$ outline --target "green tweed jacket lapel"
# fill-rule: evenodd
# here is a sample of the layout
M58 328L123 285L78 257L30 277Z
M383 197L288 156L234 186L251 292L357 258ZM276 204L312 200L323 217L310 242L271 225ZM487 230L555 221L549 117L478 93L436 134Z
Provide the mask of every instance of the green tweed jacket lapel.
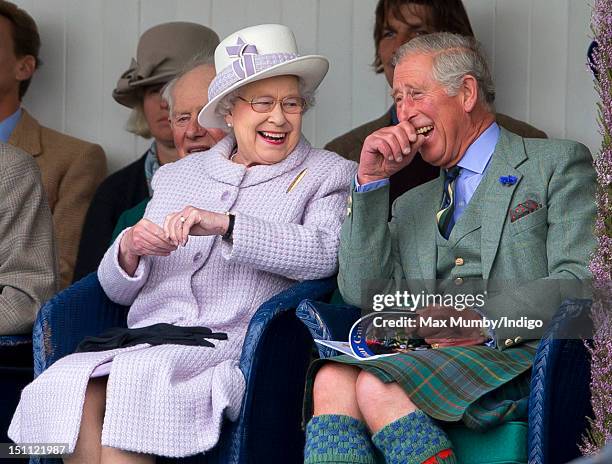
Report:
M416 235L415 242L419 259L419 263L423 279L430 281L436 279L437 250L436 245L437 223L435 217L440 205L444 183L444 175L442 171L440 177L424 185L420 192L420 197L418 201L419 207L414 209L414 215Z
M498 248L511 203L513 195L523 176L516 168L527 159L523 141L521 138L502 128L500 136L486 173L485 178L481 181L486 184L479 186L485 188L486 193L482 207L481 261L483 278L488 279ZM501 176L514 176L517 181L511 185L505 185L500 182Z
M478 188L484 190L481 209L482 230L481 237L481 256L484 280L488 278L495 258L513 195L523 176L516 168L527 159L523 143L521 138L502 128L500 137L482 183ZM435 220L435 212L439 210L444 180L443 172L440 177L434 181L424 185L420 193L418 202L419 206L414 212L414 217L416 233L415 242L418 250L419 262L423 279L436 279L436 272L437 254L435 237L437 233L437 224ZM516 182L512 185L504 185L498 180L502 176L516 176ZM477 224L463 229L462 236L477 228Z

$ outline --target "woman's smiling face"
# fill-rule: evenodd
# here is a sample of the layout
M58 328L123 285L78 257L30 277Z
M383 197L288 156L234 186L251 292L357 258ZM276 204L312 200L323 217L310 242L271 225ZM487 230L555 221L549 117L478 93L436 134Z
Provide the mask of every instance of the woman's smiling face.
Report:
M226 121L233 126L237 142L237 150L236 161L246 165L264 164L268 165L280 162L286 158L295 148L300 140L302 117L301 113L287 113L283 110L280 102L284 99L294 97L300 97L299 82L296 76L285 75L267 78L246 85L241 89L230 114L226 116ZM271 111L264 113L258 113L252 109L250 102L263 97L268 97L277 101Z

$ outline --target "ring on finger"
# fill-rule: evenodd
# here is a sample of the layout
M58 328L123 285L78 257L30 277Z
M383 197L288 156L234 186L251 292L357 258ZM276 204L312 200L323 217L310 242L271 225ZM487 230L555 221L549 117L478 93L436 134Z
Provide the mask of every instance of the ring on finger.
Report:
M182 216L180 216L179 220L182 224L183 223L186 221L186 218Z

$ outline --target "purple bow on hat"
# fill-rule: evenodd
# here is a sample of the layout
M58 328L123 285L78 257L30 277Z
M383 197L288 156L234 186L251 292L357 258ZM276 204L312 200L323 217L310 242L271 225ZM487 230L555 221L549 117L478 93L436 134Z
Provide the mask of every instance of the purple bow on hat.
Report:
M232 67L235 74L241 79L252 75L256 72L254 63L253 56L258 54L256 46L252 44L245 43L244 40L239 37L236 45L227 47L226 50L229 56L238 58L232 63Z

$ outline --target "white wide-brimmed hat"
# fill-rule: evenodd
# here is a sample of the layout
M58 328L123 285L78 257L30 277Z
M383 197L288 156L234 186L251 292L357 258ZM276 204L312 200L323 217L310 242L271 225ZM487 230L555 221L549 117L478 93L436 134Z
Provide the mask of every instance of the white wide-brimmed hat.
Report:
M320 55L299 56L294 35L287 26L275 24L265 24L246 28L232 34L221 42L215 50L215 65L217 73L210 85L208 91L209 103L199 112L198 121L202 127L215 128L227 127L223 117L215 112L220 100L231 92L249 83L271 77L283 75L296 75L303 81L304 91L314 91L319 85L328 71L329 65L328 59Z

